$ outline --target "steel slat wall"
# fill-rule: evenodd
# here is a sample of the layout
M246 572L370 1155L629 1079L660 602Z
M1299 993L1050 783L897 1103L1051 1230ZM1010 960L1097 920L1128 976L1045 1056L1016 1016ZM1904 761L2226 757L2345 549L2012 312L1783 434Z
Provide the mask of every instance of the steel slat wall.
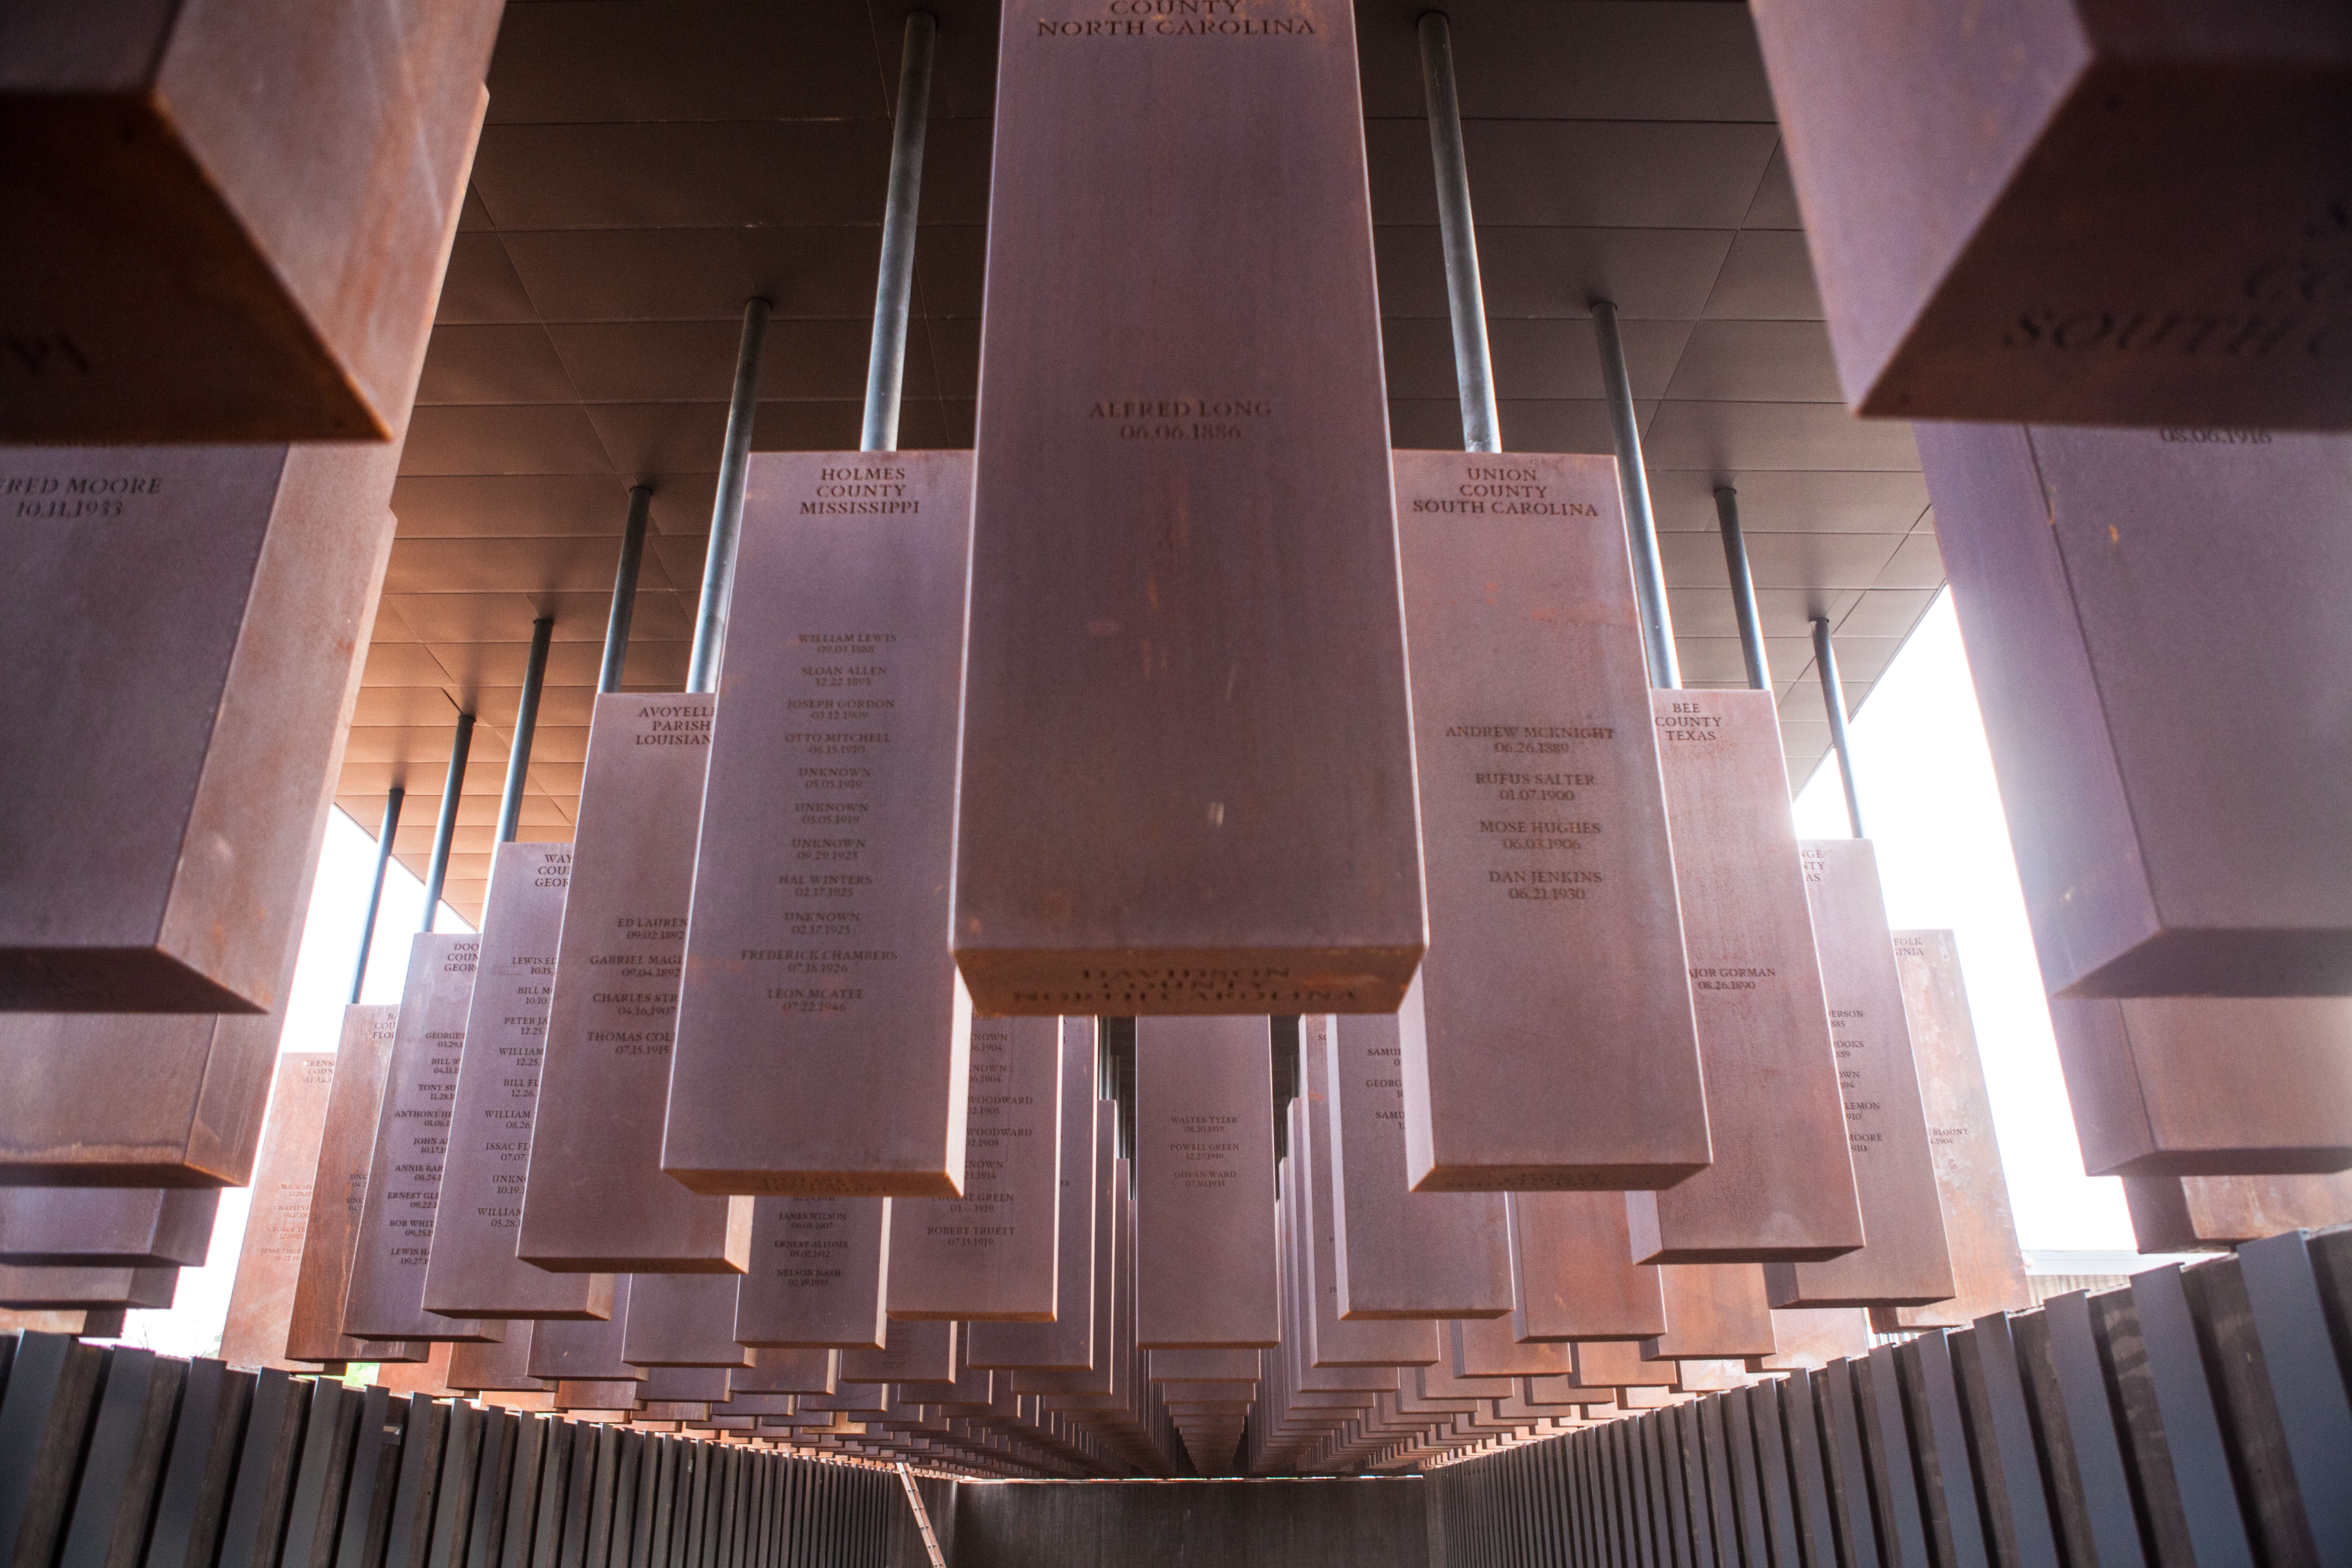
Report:
M1459 1462L1432 1475L1433 1568L2231 1568L2352 1561L2352 1227L2273 1237L2209 1262L2139 1273L2126 1289L2055 1296L2035 1311L1984 1318L1970 1329L1930 1331L1851 1360Z
M760 1449L305 1378L85 1344L68 1336L27 1332L0 1339L0 1568L919 1568L924 1560L897 1476L887 1470L817 1461ZM950 1500L952 1489L925 1482L931 1507Z

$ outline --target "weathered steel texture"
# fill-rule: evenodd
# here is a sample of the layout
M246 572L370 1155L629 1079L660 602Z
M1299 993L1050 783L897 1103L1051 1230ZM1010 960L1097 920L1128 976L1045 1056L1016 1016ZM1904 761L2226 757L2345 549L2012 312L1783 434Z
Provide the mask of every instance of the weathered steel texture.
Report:
M1054 1317L1051 1324L971 1324L964 1331L965 1353L972 1367L1084 1368L1092 1365L1096 1215L1098 1176L1111 1156L1108 1122L1099 1131L1097 1089L1097 1026L1092 1016L1061 1019L1061 1080L1057 1138L1060 1152L1056 1221L1058 1234Z
M58 1267L201 1267L206 1259L219 1199L217 1189L171 1189L0 1187L0 1263Z
M964 1192L959 1198L892 1199L888 1310L894 1318L971 1321L1050 1321L1055 1310L1058 1243L1055 1219L1060 1194L1062 1023L1058 1018L976 1018L969 1025L969 1082L962 1167Z
M661 1116L650 1112L668 1100L672 1047L713 702L708 695L599 696L591 730L518 1245L520 1258L542 1268L572 1272L679 1271L740 1272L749 1255L749 1205L690 1193L661 1171Z
M1155 32L1151 18L1075 20L1066 0L1018 0L1003 10L977 440L972 577L951 942L977 1008L987 1013L1393 1012L1426 943L1354 15L1340 0L1307 0L1249 28ZM1225 263L1238 247L1252 256L1249 287L1235 288ZM1138 147L1153 146L1154 178L1133 177ZM1139 309L1134 279L1156 278L1149 308Z
M1879 416L2146 426L2223 425L2345 428L2352 416L2341 374L2348 325L2337 287L2347 226L2340 196L2352 172L2352 27L2339 9L2311 0L2220 15L2118 9L2075 0L2013 0L1996 19L1956 0L1900 7L1768 0L1755 13L1844 391L1858 412Z
M1948 931L1895 931L1895 945L1956 1289L1954 1297L1927 1306L1889 1308L1895 1329L1961 1328L1990 1313L2025 1309L2032 1301L1955 935Z
M425 933L415 937L360 1216L353 1237L351 1272L340 1331L351 1338L398 1340L467 1340L501 1337L497 1325L437 1317L422 1305L457 1073L479 945L478 937Z
M959 685L970 546L971 456L964 453L774 453L754 459L738 569L742 585L713 730L677 1025L661 1167L696 1192L955 1198L963 1188L967 1002L937 937L949 918Z
M2140 1177L2324 1175L2352 1167L2352 999L2150 997L2122 1000L2052 1000L2051 1016L2087 1172Z
M359 1353L359 1342L343 1337L341 1328L349 1283L353 1240L358 1233L399 1012L397 1005L375 1005L345 1007L325 1122L320 1138L285 1353L289 1360L320 1363L351 1359Z
M1265 1017L1147 1017L1138 1028L1137 1095L1135 1338L1145 1348L1265 1347L1281 1341L1276 1230L1269 1033Z
M1328 1129L1338 1308L1342 1320L1495 1318L1509 1316L1512 1288L1505 1196L1491 1193L1413 1192L1408 1187L1406 1117L1399 1019L1379 1016L1321 1015L1302 1020L1302 1047L1323 1050L1329 1093L1322 1132Z
M2352 1222L2352 1172L2327 1176L2248 1176L2122 1177L2121 1182L2137 1243L2141 1252L2174 1252L2223 1249L2289 1229L2328 1226Z
M1949 1298L1956 1289L1899 973L1885 914L1874 854L1867 839L1804 841L1803 861L1864 1225L1870 1240L1864 1247L1826 1262L1764 1264L1773 1306L1916 1306Z
M263 5L142 8L95 19L68 5L22 15L12 26L0 106L12 148L5 197L50 237L38 250L0 265L0 284L26 335L0 392L0 440L26 441L398 441L441 288L500 8L483 0L444 0L403 11L317 12L292 25Z
M1409 1184L1417 1190L1643 1189L1673 1185L1708 1163L1707 1119L1664 791L1614 468L1604 458L1402 452L1394 460L1432 948L1402 1014ZM1576 1084L1574 1094L1514 1094L1508 1086L1553 1078Z
M2201 430L2098 431L2076 428L1921 425L1919 447L2047 991L2064 996L2324 996L2352 992L2352 851L2333 830L2352 806L2352 738L2326 721L2339 695L2321 672L2336 659L2340 629L2326 585L2352 571L2352 542L2339 525L2341 495L2352 479L2352 437ZM2220 645L2179 635L2191 624L2262 627ZM2252 507L2263 521L2252 542L2237 522Z
M425 1289L425 1308L437 1315L506 1320L601 1318L610 1315L614 1276L608 1273L552 1273L522 1262L516 1251L572 852L569 844L507 843L497 847L480 935L481 949L466 1023Z
M1769 691L1663 690L1652 692L1706 1086L1712 1164L1664 1192L1627 1194L1636 1258L1662 1264L1824 1260L1855 1248L1864 1239L1835 1058L1792 815L1775 700Z
M220 1358L237 1367L306 1370L289 1357L291 1322L310 1220L313 1186L336 1067L336 1056L326 1053L286 1053L279 1057L245 1228L220 1343Z

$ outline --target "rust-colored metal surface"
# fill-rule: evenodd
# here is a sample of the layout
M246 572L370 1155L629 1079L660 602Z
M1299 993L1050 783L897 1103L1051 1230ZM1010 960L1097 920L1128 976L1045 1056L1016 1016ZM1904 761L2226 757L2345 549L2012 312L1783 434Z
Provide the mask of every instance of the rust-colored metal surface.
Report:
M1092 1016L1061 1019L1055 1285L1052 1323L1033 1325L968 1323L962 1333L965 1356L971 1366L985 1369L1021 1367L1081 1369L1092 1365L1096 1215L1099 1173L1107 1169L1114 1147L1116 1111L1097 1098L1097 1027Z
M1267 1347L1281 1340L1275 1204L1270 1027L1265 1016L1220 1017L1150 1017L1138 1021L1135 1077L1135 1339L1145 1348Z
M1001 1013L1197 1014L1394 1010L1425 942L1360 90L1352 7L1341 0L1303 0L1264 35L1082 37L1098 14L1075 0L1009 0L1003 9L977 430L972 571L952 944L978 1010Z
M1881 1309L1890 1329L1959 1328L1990 1313L2024 1310L2035 1304L2030 1294L1955 935L1949 931L1898 931L1893 935L1957 1290L1953 1298L1927 1306Z
M504 1341L489 1343L465 1343L453 1345L445 1379L452 1390L471 1394L488 1392L540 1392L550 1385L528 1372L539 1323L528 1321L511 1322Z
M31 1268L0 1264L0 1308L20 1310L163 1310L173 1306L178 1273L177 1268Z
M739 1278L731 1275L641 1274L634 1278L622 1351L625 1361L642 1367L729 1367L748 1364L750 1352L734 1340ZM650 1394L646 1397L688 1397Z
M1504 1197L1491 1193L1414 1193L1407 1185L1406 1117L1398 1019L1381 1016L1308 1015L1300 1021L1301 1050L1324 1052L1330 1093L1324 1107L1328 1132L1337 1300L1341 1319L1503 1317L1510 1311L1511 1288Z
M202 1267L206 1260L220 1197L216 1189L153 1189L0 1187L0 1262L47 1267Z
M2341 498L2352 481L2352 437L2195 429L2126 431L1924 425L1918 430L1960 622L2047 990L2053 995L2333 995L2352 993L2352 848L2335 829L2352 808L2352 735L2327 720L2341 698L2328 672L2340 660L2341 622L2330 585L2352 571L2352 540L2341 526ZM2182 635L2184 626L2261 626L2263 635L2216 639ZM2249 548L2242 519L2261 515L2260 548Z
M952 1321L889 1322L884 1346L843 1349L839 1375L844 1381L898 1384L953 1383L955 1374L957 1331Z
M1772 1306L1915 1306L1949 1299L1957 1287L1946 1237L1920 1084L1873 847L1866 839L1803 840L1801 847L1846 1114L1854 1173L1867 1238L1864 1247L1824 1262L1765 1264L1768 1290Z
M2090 1173L2142 1176L2326 1174L2352 1165L2352 1002L2342 998L2255 998L2150 997L2119 1001L2053 999L2050 1011L2085 1167Z
M1571 1386L1584 1388L1614 1388L1672 1387L1677 1375L1674 1363L1645 1360L1638 1344L1630 1342L1583 1341L1574 1344L1576 1367L1571 1378Z
M644 1369L632 1366L621 1358L634 1276L615 1276L611 1316L604 1320L556 1320L535 1324L527 1370L530 1376L549 1381L611 1381L642 1379Z
M283 1017L280 1014L174 1016L18 1014L0 1016L0 1186L225 1187L247 1184L257 1148ZM294 953L289 941L281 973L290 977Z
M354 1237L358 1235L399 1012L398 1005L367 1005L344 1008L333 1076L311 1186L311 1197L288 1331L288 1359L314 1363L361 1359L359 1342L343 1337L341 1328L350 1278Z
M712 736L662 1168L697 1192L955 1198L963 1189L966 1005L938 935L946 927L955 828L951 815L970 531L971 455L960 453L831 453L766 454L751 464L728 650Z
M1517 1341L1508 1316L1480 1320L1455 1320L1443 1324L1455 1376L1468 1378L1506 1378L1538 1375L1567 1375L1574 1372L1574 1346L1563 1342Z
M609 1316L614 1275L552 1273L522 1262L515 1253L572 850L568 844L511 843L499 847L480 934L481 946L457 1080L425 1294L425 1309L439 1315L513 1320Z
M1523 1341L1588 1340L1637 1340L1663 1334L1667 1325L1659 1268L1633 1263L1623 1199L1615 1193L1554 1192L1509 1194L1507 1206L1515 1292L1514 1339Z
M1864 1237L1828 1017L1800 860L1775 702L1766 691L1654 690L1650 696L1660 747L1704 1074L1713 1163L1666 1191L1626 1194L1636 1258L1678 1264L1826 1259L1859 1247Z
M1338 1241L1332 1165L1329 1051L1311 1048L1312 1036L1323 1027L1316 1015L1301 1018L1302 1058L1307 1080L1288 1108L1288 1152L1282 1191L1293 1255L1289 1271L1299 1302L1301 1366L1306 1369L1433 1363L1444 1353L1439 1332L1432 1322L1413 1320L1341 1320L1338 1290Z
M735 1335L741 1343L761 1348L814 1348L881 1345L885 1339L894 1203L881 1197L803 1197L752 1199L750 1261L738 1299Z
M749 1258L749 1205L693 1194L661 1172L661 1140L713 701L707 694L599 697L589 740L579 827L557 963L518 1245L519 1257L543 1268L578 1272L741 1272Z
M1996 15L1957 0L1890 7L1857 0L1766 0L1753 7L1847 398L1864 416L2121 425L2352 426L2352 398L2342 380L2349 319L2335 279L2347 236L2341 198L2352 168L2352 18L2323 0L2214 11L2105 7L2074 0L2017 0Z
M0 486L20 543L17 567L0 588L0 646L20 670L54 669L77 698L41 713L47 746L13 749L0 763L0 779L22 821L45 827L13 838L0 879L0 1008L36 1011L260 1013L283 1004L287 950L296 942L360 675L360 656L391 543L389 449L308 447L0 449Z
M1768 1356L1776 1351L1775 1329L1761 1268L1751 1263L1662 1266L1659 1272L1665 1305L1665 1332L1642 1342L1642 1356L1647 1360L1713 1360Z
M1061 1112L1062 1019L985 1018L969 1024L969 1084L961 1197L893 1200L888 1310L893 1319L1052 1322L1055 1312L1061 1152L1056 1131Z
M2290 1229L2323 1227L2352 1222L2352 1172L2330 1175L2168 1176L2126 1176L2121 1179L2137 1244L2142 1252L2221 1250Z
M1873 1343L1870 1313L1865 1308L1778 1309L1771 1313L1776 1349L1770 1355L1748 1358L1748 1368L1752 1373L1793 1370L1801 1367L1819 1371L1833 1360L1866 1355Z
M837 1351L809 1349L757 1349L752 1352L751 1367L730 1370L730 1394L829 1394L836 1391L840 1356Z
M287 1053L278 1057L248 1211L220 1343L220 1358L234 1366L313 1370L289 1359L289 1331L321 1143L337 1061L334 1053Z
M481 110L484 79L502 8L489 0L445 0L389 11L333 8L287 15L249 0L216 5L137 7L98 15L65 5L18 14L0 76L0 132L15 151L0 191L50 238L38 251L0 262L0 296L10 300L11 363L0 378L0 441L389 441L401 432L437 299Z
M487 26L470 44L437 23L415 36L433 40L432 124L410 123L394 149L411 168L406 208L429 204L428 228L370 234L360 245L394 244L353 280L352 326L386 304L402 324L367 346L382 443L278 448L23 448L0 464L0 484L18 521L35 520L0 607L18 667L42 669L65 650L79 701L42 721L54 743L43 766L0 767L0 781L26 819L56 824L8 855L0 929L0 1007L182 1012L270 1011L280 1003L354 706L394 531L387 508L484 104L478 69L496 16L476 0L452 0ZM26 406L65 412L97 382L166 385L143 322L99 374L35 389L0 372L0 422ZM185 131L252 99L253 65L234 27L208 33L207 51L245 87L171 107ZM248 361L195 367L201 406L215 411ZM245 490L223 541L220 513L205 504L211 478L233 476ZM303 184L271 195L279 216L313 223L323 198ZM13 45L84 26L62 12L25 22ZM127 264L166 257L127 245L110 218L103 247ZM265 160L320 153L299 138L242 150ZM58 358L38 329L16 361L35 372ZM0 83L0 117L28 105L22 79ZM39 158L12 160L10 177L48 178L57 167ZM97 601L110 614L59 626L60 608ZM90 276L46 254L34 265L45 279ZM100 310L118 327L142 317L102 291ZM9 50L12 68L44 58L42 47ZM138 400L101 391L99 406L121 411ZM137 73L164 67L116 56L115 66ZM123 211L169 212L147 198ZM159 438L204 439L188 426ZM137 438L122 426L98 438Z
M1708 1162L1707 1124L1660 762L1613 461L1587 456L1406 452L1394 458L1432 941L1417 991L1402 1015L1409 1184L1417 1190L1628 1189L1672 1185ZM1574 1082L1573 1094L1514 1092L1533 1081Z
M439 1317L423 1308L424 1291L458 1066L479 946L476 936L425 933L414 937L353 1246L341 1331L346 1337L400 1341L499 1339L501 1325Z
M1084 1380L1102 1381L1109 1377L1116 1295L1129 1289L1118 1276L1117 1233L1130 1207L1126 1184L1126 1163L1116 1156L1118 1115L1116 1102L1092 1100L1093 1079L1087 1080L1094 1143L1089 1278L1077 1300L1087 1312L1083 1334L1084 1362L1078 1360L1080 1334L1074 1329L1066 1340L1057 1316L1051 1363L1032 1368L1013 1368L999 1360L1007 1354L1003 1343L1015 1335L1045 1335L1045 1330L1031 1326L973 1325L965 1337L967 1359L976 1354L986 1359L971 1363L990 1369L1004 1363L1012 1373L1075 1373Z

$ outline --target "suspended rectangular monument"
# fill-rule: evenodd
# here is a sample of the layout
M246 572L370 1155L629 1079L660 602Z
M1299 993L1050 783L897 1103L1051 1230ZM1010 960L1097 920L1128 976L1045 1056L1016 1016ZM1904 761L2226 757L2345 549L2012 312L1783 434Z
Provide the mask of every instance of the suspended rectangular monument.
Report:
M892 1319L1051 1322L1055 1307L1060 1146L1055 1133L1061 1108L1062 1019L986 1018L969 1023L969 1080L963 1165L965 1192L959 1198L894 1199L888 1310Z
M206 1261L220 1198L217 1189L138 1189L0 1186L0 1262L37 1267L202 1267Z
M1341 0L1295 0L1280 16L1122 16L1077 0L1015 0L1003 8L978 421L972 563L951 944L982 1013L1138 1015L1395 1011L1426 942L1354 14Z
M2142 1253L2225 1249L2288 1230L2315 1229L2352 1222L2352 1172L2327 1175L2122 1177L2122 1184L2137 1244Z
M1300 1019L1301 1049L1324 1053L1330 1092L1325 1107L1329 1142L1339 1315L1344 1320L1496 1318L1510 1312L1511 1285L1504 1196L1486 1193L1414 1193L1407 1187L1405 1116L1399 1020L1394 1016L1310 1015Z
M448 1137L455 1085L479 948L476 936L425 933L414 938L352 1253L341 1331L350 1338L385 1340L495 1340L503 1336L499 1325L440 1317L424 1309L424 1289Z
M1061 1020L1055 1316L1050 1323L968 1323L962 1334L968 1363L978 1368L1086 1368L1092 1364L1095 1214L1099 1174L1111 1158L1117 1109L1097 1099L1097 1026L1093 1017L1067 1017Z
M669 1099L672 1050L714 699L702 694L598 696L587 752L517 1247L523 1262L559 1272L741 1272L750 1254L750 1203L698 1195L664 1173L661 1164L663 1108Z
M1269 1347L1281 1340L1276 1235L1270 1026L1266 1016L1147 1017L1138 1022L1135 1073L1136 1342L1145 1348Z
M344 1009L332 1082L311 1187L311 1197L288 1332L288 1359L313 1363L362 1359L360 1342L343 1337L341 1328L355 1237L362 1220L376 1130L396 1034L398 1005L352 1005Z
M545 1380L604 1381L643 1379L644 1370L624 1362L622 1354L633 1275L615 1276L612 1314L605 1320L553 1320L540 1324L534 1333L526 1371L529 1375Z
M610 1314L614 1279L611 1273L552 1273L520 1260L516 1250L572 854L570 844L506 843L496 848L479 936L481 944L455 1089L448 1144L425 1280L425 1305L436 1315L496 1319L603 1318Z
M1515 1295L1514 1338L1520 1341L1634 1340L1658 1336L1667 1329L1660 1268L1633 1262L1624 1202L1618 1193L1559 1193L1510 1194L1507 1204Z
M2266 430L2145 430L1920 425L1917 438L2047 991L2068 997L2352 994L2352 845L2338 829L2352 808L2352 732L2330 720L2342 696L2331 675L2347 652L2335 584L2352 571L2352 537L2342 526L2341 498L2352 485L2352 437L2275 435ZM2183 635L2209 626L2262 629L2221 638Z
M1965 1326L1990 1313L2024 1310L2035 1304L2027 1283L1955 935L1949 931L1905 931L1893 933L1956 1286L1954 1297L1927 1306L1876 1309L1887 1331Z
M2352 1166L2352 1000L2338 998L2165 998L2052 1000L2050 1012L2086 1171L2095 1175L2158 1176L2327 1173Z
M951 815L970 538L970 453L766 453L751 464L727 658L711 744L662 1167L695 1192L954 1198L964 1189L967 1005L944 948L955 826Z
M281 12L250 0L219 5L24 11L12 23L0 95L13 152L3 188L9 205L49 237L39 254L0 261L0 297L9 300L10 363L0 375L0 441L395 440L436 307L484 102L483 80L501 8L481 0L383 10L335 7Z
M1613 461L1597 457L1399 452L1394 461L1432 936L1417 994L1401 1015L1409 1184L1418 1191L1655 1188L1674 1184L1708 1163L1708 1130L1659 750ZM1573 1092L1525 1093L1531 1083L1573 1085Z
M77 697L42 714L45 745L0 751L0 783L28 830L10 847L0 904L0 1009L39 1012L257 1014L282 1005L390 545L395 447L0 448L0 502L13 531L12 569L0 586L0 655L30 679L46 672Z
M219 1350L220 1358L235 1366L312 1370L289 1359L289 1331L320 1145L337 1059L332 1053L287 1053L279 1057Z
M1329 1106L1332 1100L1328 1050L1301 1049L1306 1081L1288 1107L1289 1154L1283 1196L1292 1214L1292 1241L1297 1256L1296 1279L1304 1331L1299 1348L1302 1362L1312 1368L1433 1364L1444 1352L1439 1333L1431 1321L1409 1320L1341 1320L1338 1287L1338 1238ZM1303 1044L1317 1026L1314 1016L1300 1019Z
M1672 1265L1659 1268L1665 1307L1665 1332L1642 1342L1642 1355L1646 1360L1731 1359L1771 1355L1776 1350L1775 1329L1761 1268L1752 1264Z
M1993 10L1961 0L1885 7L1864 0L1769 0L1753 7L1844 393L1859 413L1878 416L2147 426L2221 424L2342 428L2352 425L2352 391L2343 374L2352 342L2343 269L2352 235L2343 195L2352 187L2352 20L2325 0L2247 7L2107 6L2077 0L2011 0Z
M1792 816L1776 700L1770 691L1677 689L1652 691L1683 913L1714 1163L1664 1192L1627 1194L1634 1256L1643 1261L1685 1264L1828 1259L1862 1245L1864 1235L1830 1027Z
M1949 1299L1957 1289L1942 1215L1926 1113L1874 851L1866 839L1803 840L1801 847L1815 938L1830 1014L1856 1185L1868 1240L1864 1247L1826 1262L1764 1264L1770 1304L1775 1307L1915 1306Z
M895 1202L887 1198L803 1196L752 1199L750 1262L738 1295L735 1337L743 1345L767 1348L877 1347L884 1343Z
M643 1367L730 1367L748 1364L751 1352L734 1339L739 1278L730 1275L646 1275L634 1277L623 1346L624 1361Z
M284 1021L283 1013L169 1016L0 1013L0 1185L167 1187L244 1186L250 1179ZM285 969L291 974L294 944L289 939Z

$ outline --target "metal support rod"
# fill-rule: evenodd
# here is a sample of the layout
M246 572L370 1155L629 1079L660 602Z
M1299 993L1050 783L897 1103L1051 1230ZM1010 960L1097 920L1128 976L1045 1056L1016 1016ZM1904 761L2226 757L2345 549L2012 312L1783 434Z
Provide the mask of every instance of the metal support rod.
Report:
M916 238L936 25L932 16L918 10L908 15L905 29L860 449L889 452L897 448Z
M1480 452L1502 450L1474 225L1448 19L1443 11L1430 11L1420 17L1419 36L1462 419L1465 450Z
M536 618L524 681L520 700L494 841L501 845L514 841L519 825L519 817L535 731L553 624L552 616Z
M359 1005L367 970L373 931L404 798L404 787L395 784L389 789L378 839L378 851L362 931L351 993L351 1004Z
M1841 775L1853 837L1864 837L1847 729L1846 709L1832 645L1829 622L1825 616L1814 616L1811 620L1818 673L1834 751Z
M467 710L458 715L446 782L439 810L426 881L421 931L428 933L435 930L462 793L466 767L476 718Z
M615 577L597 689L599 694L617 692L622 685L652 492L648 486L640 485L630 489L628 513Z
M1727 485L1716 487L1714 493L1748 684L1754 689L1770 690L1771 683L1750 568L1738 514L1735 488Z
M1662 563L1628 375L1613 302L1598 299L1591 302L1619 471L1620 484L1653 687L1678 689L1680 680Z
M763 299L754 298L746 304L686 688L689 693L715 692L722 651L752 433L761 349L772 306Z

